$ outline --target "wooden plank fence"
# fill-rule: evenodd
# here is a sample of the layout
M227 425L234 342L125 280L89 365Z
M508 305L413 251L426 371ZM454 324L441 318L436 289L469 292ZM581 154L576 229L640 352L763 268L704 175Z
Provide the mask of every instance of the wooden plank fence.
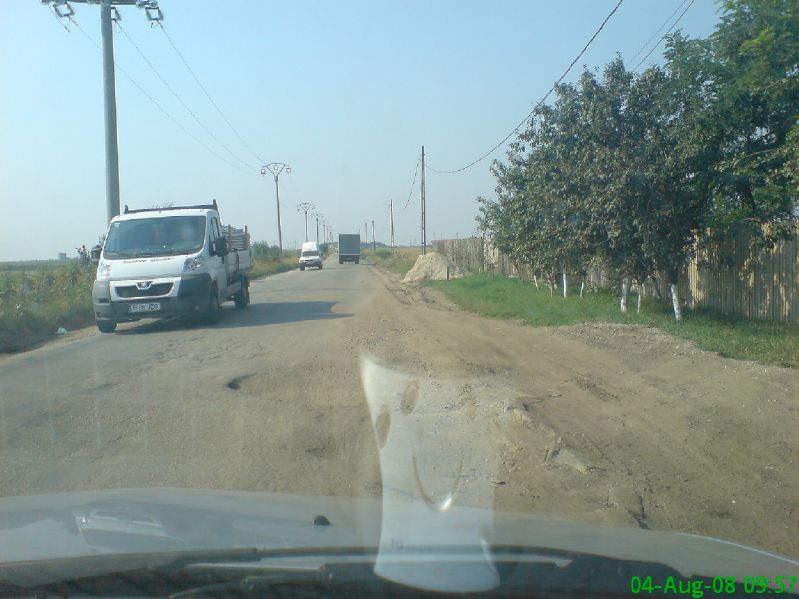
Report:
M737 234L716 245L700 244L695 257L683 268L678 281L681 299L690 308L706 307L725 313L778 322L799 324L799 228L791 238L777 242L774 247L750 249L749 239L746 234ZM531 280L534 274L527 267L514 265L508 256L501 253L486 239L474 237L456 240L442 240L435 243L436 251L446 254L458 266L470 272L491 272ZM668 282L661 276L644 284L643 294L647 296L669 297ZM596 287L607 288L620 277L607 272L593 271L587 275L587 282Z

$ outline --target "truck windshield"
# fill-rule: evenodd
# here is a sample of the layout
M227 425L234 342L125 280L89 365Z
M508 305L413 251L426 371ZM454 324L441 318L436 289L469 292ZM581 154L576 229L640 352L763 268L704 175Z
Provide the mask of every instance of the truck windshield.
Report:
M319 253L315 251L305 251L300 255L303 257L312 257L314 258L319 257Z
M205 216L175 216L171 217L147 218L114 222L110 227L104 247L104 257L109 258L127 258L136 257L178 255L198 252L203 246L205 234Z

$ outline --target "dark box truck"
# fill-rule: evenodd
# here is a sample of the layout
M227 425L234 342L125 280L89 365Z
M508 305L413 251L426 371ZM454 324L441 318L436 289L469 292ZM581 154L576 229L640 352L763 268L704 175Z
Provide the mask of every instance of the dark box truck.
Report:
M360 234L340 234L338 251L339 255L339 264L343 264L345 262L353 262L358 265L361 255L361 245Z

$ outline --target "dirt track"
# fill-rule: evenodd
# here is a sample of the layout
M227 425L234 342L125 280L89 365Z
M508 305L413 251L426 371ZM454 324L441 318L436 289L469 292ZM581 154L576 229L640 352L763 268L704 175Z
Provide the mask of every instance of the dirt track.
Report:
M378 495L382 492L378 448L368 408L362 372L367 362L389 397L396 397L404 422L416 428L421 469L441 494L457 479L459 501L510 510L544 513L587 522L701 533L799 556L799 477L796 432L799 427L799 372L720 358L652 330L618 325L582 325L550 331L463 313L430 289L408 286L372 267L331 265L321 272L287 273L253 285L254 304L244 314L228 308L219 327L193 328L168 323L132 325L114 336L86 335L1 361L0 494L8 495L129 486L183 486L345 495Z

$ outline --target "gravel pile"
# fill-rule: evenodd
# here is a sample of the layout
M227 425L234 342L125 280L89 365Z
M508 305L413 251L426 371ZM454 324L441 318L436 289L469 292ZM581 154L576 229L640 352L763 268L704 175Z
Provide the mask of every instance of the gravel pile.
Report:
M464 276L464 272L453 263L449 261L445 255L438 253L432 252L419 256L413 268L409 270L404 279L404 282L413 282L426 279L433 280L446 280L449 278L459 278Z

